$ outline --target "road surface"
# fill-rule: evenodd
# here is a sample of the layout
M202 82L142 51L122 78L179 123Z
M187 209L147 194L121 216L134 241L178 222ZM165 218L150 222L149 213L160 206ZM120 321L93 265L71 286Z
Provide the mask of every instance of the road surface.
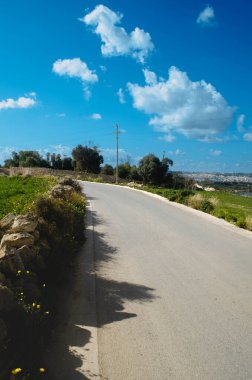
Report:
M94 247L96 267L96 286L98 337L98 361L101 378L112 380L161 380L172 379L252 380L252 234L238 229L212 217L153 197L142 192L104 184L84 183L84 190L91 203L94 231Z

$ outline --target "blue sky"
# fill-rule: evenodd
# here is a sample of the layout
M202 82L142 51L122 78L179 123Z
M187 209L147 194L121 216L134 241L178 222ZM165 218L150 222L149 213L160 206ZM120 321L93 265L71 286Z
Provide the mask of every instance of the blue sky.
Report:
M99 146L106 162L114 164L115 158L115 143L114 126L117 122L123 132L120 136L120 160L130 159L133 164L146 154L153 153L162 158L163 152L174 160L174 170L191 171L252 172L252 114L251 99L252 77L252 32L251 28L252 4L246 0L231 2L227 0L206 2L199 0L147 0L131 1L127 0L95 2L75 0L74 2L58 0L52 2L26 0L22 1L0 0L0 31L1 35L0 54L0 163L9 156L12 150L30 149L70 154L72 148L78 144L94 144Z

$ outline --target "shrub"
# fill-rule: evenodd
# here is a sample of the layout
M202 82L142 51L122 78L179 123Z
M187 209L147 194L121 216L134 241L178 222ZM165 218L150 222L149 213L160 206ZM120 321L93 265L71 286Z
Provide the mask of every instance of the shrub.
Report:
M200 209L200 207L204 199L202 195L200 194L196 194L192 196L188 199L188 205L193 208L198 209Z
M237 221L236 224L238 227L245 229L247 228L247 224L245 220L241 219Z
M76 192L78 193L82 193L82 189L80 185L77 181L70 177L67 177L63 179L59 182L61 183L59 184L66 185L73 187Z
M246 225L248 230L252 231L252 217L247 217L246 220Z
M208 200L203 197L203 195L198 193L189 197L188 201L188 205L191 207L204 212L211 213L214 209L214 205L211 201L211 199Z
M200 210L207 213L211 213L214 209L214 207L212 203L211 204L210 200L205 200L207 199L203 200L200 206Z
M107 175L114 175L114 169L111 165L107 164L102 168L102 174Z

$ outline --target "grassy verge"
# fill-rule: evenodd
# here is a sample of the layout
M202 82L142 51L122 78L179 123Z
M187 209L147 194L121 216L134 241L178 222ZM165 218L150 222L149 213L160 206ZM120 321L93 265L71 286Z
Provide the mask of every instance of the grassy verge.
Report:
M13 177L0 177L0 219L6 215L11 212L18 215L28 211L32 203L38 196L40 194L46 193L49 190L56 184L56 180L52 177L26 177L17 176Z
M144 186L140 188L138 187L135 188L162 196L168 200L183 204L208 213L232 223L242 228L247 229L252 231L252 197L243 197L227 192L220 191L212 192L208 192L185 190L179 190L169 189L151 186Z

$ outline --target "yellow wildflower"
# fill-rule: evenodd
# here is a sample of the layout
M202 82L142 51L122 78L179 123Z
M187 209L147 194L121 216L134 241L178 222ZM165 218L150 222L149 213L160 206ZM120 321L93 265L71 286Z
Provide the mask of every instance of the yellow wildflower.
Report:
M32 306L35 307L36 305L36 303L32 303Z
M31 272L28 270L25 272L28 274Z
M40 305L38 303L37 308L38 309L40 309Z
M38 370L42 373L46 372L45 371L45 368L41 368Z
M15 375L21 372L23 370L20 368L16 368L14 369L10 372L14 375Z

